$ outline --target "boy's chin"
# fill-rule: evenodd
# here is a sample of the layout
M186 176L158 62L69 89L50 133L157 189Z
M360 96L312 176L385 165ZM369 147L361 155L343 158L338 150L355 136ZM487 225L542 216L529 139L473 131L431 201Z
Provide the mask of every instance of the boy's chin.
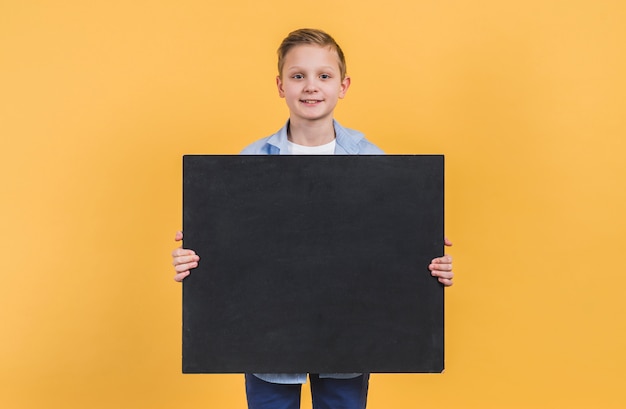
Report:
M290 118L297 118L302 120L311 121L323 121L333 117L333 110L327 111L329 110L315 109L320 107L311 107L311 110L307 107L303 109L294 110L290 110Z
M293 119L305 122L322 122L328 120L332 120L333 116L332 113L324 113L326 114L314 115L290 115L290 117L293 121Z

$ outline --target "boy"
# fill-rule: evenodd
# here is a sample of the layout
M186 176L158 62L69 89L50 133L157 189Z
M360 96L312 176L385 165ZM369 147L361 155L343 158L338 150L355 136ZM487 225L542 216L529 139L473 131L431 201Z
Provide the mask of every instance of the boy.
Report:
M350 85L350 77L346 75L346 65L342 50L332 37L320 30L300 29L289 34L283 41L278 51L278 75L276 80L279 96L285 99L290 113L287 123L276 133L252 144L243 150L243 154L383 154L380 149L365 139L361 133L343 127L334 120L333 113L338 100L344 97ZM366 404L369 374L309 374L314 409L364 409ZM307 374L245 374L248 405L250 409L299 409L301 384L306 383ZM199 256L191 250L179 248L172 253L176 281L182 281L199 262ZM432 274L445 286L452 285L452 259L447 255L433 260L429 267ZM176 241L182 240L182 232L177 232ZM445 245L450 247L450 243L446 238Z

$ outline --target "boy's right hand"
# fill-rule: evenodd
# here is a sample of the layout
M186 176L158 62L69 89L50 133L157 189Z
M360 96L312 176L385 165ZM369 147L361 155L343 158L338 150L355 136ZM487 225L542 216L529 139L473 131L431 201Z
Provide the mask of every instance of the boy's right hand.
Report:
M174 277L174 281L180 282L190 274L190 270L198 266L199 257L193 250L185 249L180 247L173 250L172 255L173 261L172 263L176 273ZM183 237L183 232L177 231L175 237L175 241L182 241Z

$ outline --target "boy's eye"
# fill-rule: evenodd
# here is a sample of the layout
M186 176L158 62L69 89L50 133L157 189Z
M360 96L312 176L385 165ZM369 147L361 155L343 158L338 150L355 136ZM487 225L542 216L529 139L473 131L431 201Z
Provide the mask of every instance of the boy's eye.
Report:
M295 74L291 77L295 79L301 79L305 77L301 74Z
M329 74L321 74L320 77L322 79L327 79L331 78Z

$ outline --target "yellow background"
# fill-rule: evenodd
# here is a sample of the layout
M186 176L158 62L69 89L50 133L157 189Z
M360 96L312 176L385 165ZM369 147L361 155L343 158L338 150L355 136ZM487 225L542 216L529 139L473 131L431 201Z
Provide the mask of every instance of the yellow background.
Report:
M353 84L335 115L343 125L358 129L389 153L445 153L447 235L455 242L456 286L446 291L446 372L441 375L373 375L369 408L623 408L626 360L626 282L623 256L626 239L626 4L621 0L437 1L433 0L269 1L65 1L1 0L0 5L0 161L2 278L0 288L0 408L245 408L244 388L240 375L181 375L181 294L170 264L174 232L181 227L181 155L188 153L236 153L249 142L274 132L284 123L288 111L275 92L275 48L290 30L309 26L328 30L344 47Z

